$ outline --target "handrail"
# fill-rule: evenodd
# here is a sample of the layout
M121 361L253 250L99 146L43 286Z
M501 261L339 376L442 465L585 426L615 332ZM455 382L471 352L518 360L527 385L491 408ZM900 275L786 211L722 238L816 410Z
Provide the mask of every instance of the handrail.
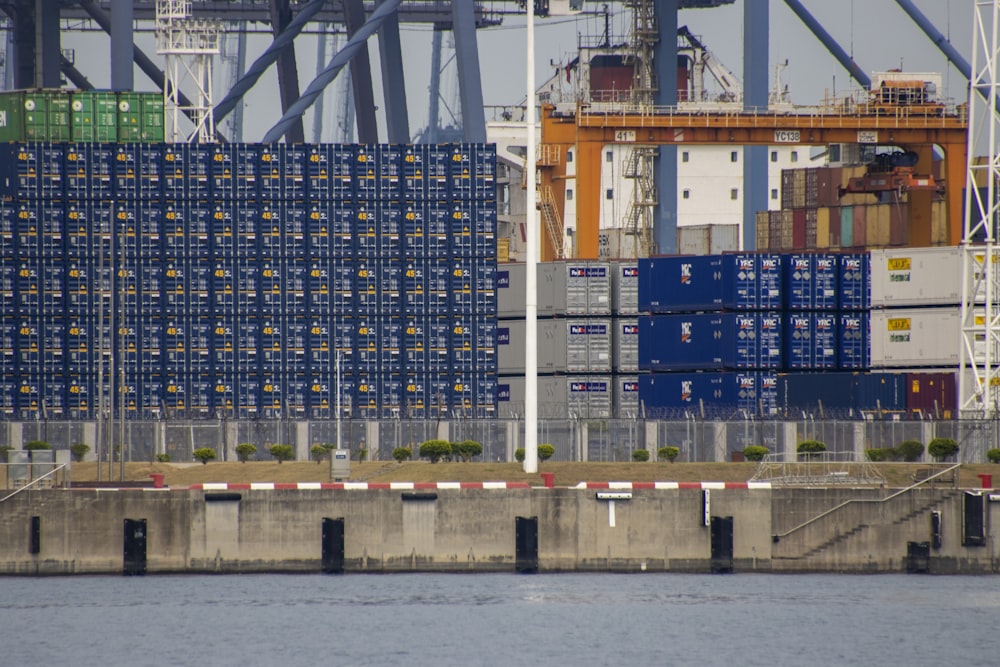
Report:
M917 487L927 483L938 477L947 473L959 469L961 464L955 464L930 476L881 499L850 499L808 520L801 524L790 529L784 533L776 534L772 536L775 542L785 537L853 503L884 503L912 490Z
M0 503L2 503L23 491L63 469L69 469L70 465L68 464L61 464L54 468L46 474L34 479L24 486L17 489L3 498L0 498Z

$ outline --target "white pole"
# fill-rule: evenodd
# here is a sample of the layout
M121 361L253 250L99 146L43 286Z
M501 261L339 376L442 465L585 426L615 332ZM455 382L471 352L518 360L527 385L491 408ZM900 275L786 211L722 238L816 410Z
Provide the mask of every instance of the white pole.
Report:
M336 415L336 448L341 450L341 379L340 356L340 350L336 348L336 357L335 361L336 369L336 399L335 403Z
M536 278L538 257L539 233L537 205L536 166L536 118L534 20L534 0L527 0L527 61L526 106L525 115L527 136L526 175L527 196L526 205L526 286L525 397L525 455L523 469L525 473L538 473L537 447L537 283Z

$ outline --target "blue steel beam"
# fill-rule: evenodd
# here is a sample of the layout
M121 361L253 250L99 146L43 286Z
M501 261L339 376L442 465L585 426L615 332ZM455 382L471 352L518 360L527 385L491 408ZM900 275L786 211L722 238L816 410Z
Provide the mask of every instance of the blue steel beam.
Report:
M472 2L465 0L452 0L453 27L459 80L464 141L481 143L486 141L486 128L475 21L475 8Z
M653 217L653 233L659 254L673 254L677 252L677 182L678 176L677 147L672 145L662 145L654 159L654 178L658 198ZM677 86L677 57L678 12L681 0L657 0L655 8L658 19L658 41L654 49L653 58L658 84L655 102L657 106L675 107L678 103Z
M56 89L61 86L61 73L60 10L59 3L55 0L43 0L37 3L36 26L40 31L36 34L36 85L41 88Z
M387 136L390 143L409 143L410 139L404 80L403 62L401 50L398 15L392 13L379 28L378 38L383 89L386 111Z
M111 89L115 91L132 91L134 87L133 61L134 53L134 38L133 34L134 12L132 2L116 2L111 5L111 29L110 33L111 43Z
M402 0L388 0L375 10L364 25L348 41L345 47L335 55L324 71L312 81L300 98L264 136L263 143L274 142L283 135L286 129L310 107L328 84L332 82L343 68L358 51L366 45L366 41L380 26L386 17L398 9Z
M744 109L767 109L769 94L769 63L768 59L769 31L769 0L745 0L743 26L744 78ZM768 148L764 146L744 146L743 151L743 232L742 249L756 249L756 211L768 209L768 165L767 160Z
M359 143L378 143L378 133L374 93L368 48L361 49L351 58L350 67L351 81L353 89L358 140ZM363 0L342 0L343 5L348 38L352 38L365 23L365 12Z
M279 95L283 113L299 96L298 75L294 44L289 44L280 53L277 62L277 68ZM291 21L292 17L289 0L270 0L271 20L272 31L275 37L281 34ZM285 135L286 143L304 143L305 139L303 124L300 119L289 127Z
M866 89L871 87L871 79L844 50L798 0L785 0L786 4L813 33L827 49L850 74L854 79Z
M220 103L216 105L213 111L214 119L216 124L233 110L242 98L256 83L269 66L277 61L283 48L292 42L316 13L323 7L325 0L314 0L295 16L285 29L257 59L240 79L233 86Z

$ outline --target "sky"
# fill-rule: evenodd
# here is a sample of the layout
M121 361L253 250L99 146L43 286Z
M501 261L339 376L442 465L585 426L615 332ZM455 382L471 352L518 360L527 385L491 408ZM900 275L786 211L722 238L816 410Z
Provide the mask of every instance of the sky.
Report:
M901 67L908 71L943 72L947 96L963 102L968 90L963 78L893 0L801 0L806 7L867 73ZM775 64L789 60L781 78L789 87L794 104L815 105L835 90L841 95L856 86L847 73L782 1L770 1L770 80L773 85ZM524 98L526 75L526 40L523 17L507 16L502 26L477 32L484 102L488 107L515 104ZM539 85L574 55L580 39L593 42L604 32L605 16L583 15L574 17L555 17L537 21L535 72ZM742 0L731 5L707 10L683 10L678 25L687 25L730 70L742 77ZM411 134L427 125L432 31L425 25L403 25L401 33ZM933 22L967 60L971 59L973 0L914 0L914 4ZM77 64L98 88L110 86L109 39L101 33L64 34L63 48L75 48ZM281 117L273 66L246 98L246 141L256 141ZM303 35L295 44L301 91L316 74L317 42L314 35ZM625 40L631 15L615 3L608 18L613 41ZM457 83L446 69L441 88L447 105L457 104ZM268 46L269 36L256 35L248 41L248 64ZM227 86L224 66L215 66L215 102L221 101ZM150 34L139 34L136 40L154 60L161 63ZM137 68L134 81L136 90L153 90L150 81ZM369 43L373 68L379 63L375 39ZM328 94L325 116L332 118L335 103ZM586 2L588 11L600 11L601 3ZM311 139L312 120L306 117L306 137ZM377 99L380 95L379 73L374 74ZM384 140L384 119L379 116L379 130Z

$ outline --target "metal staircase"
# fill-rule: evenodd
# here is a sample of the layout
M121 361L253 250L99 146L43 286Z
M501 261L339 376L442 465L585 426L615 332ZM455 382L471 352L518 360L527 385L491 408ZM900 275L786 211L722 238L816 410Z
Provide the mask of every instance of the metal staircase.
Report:
M562 222L559 216L551 186L540 187L538 206L545 228L554 251L555 259L564 259L564 253L562 231Z

